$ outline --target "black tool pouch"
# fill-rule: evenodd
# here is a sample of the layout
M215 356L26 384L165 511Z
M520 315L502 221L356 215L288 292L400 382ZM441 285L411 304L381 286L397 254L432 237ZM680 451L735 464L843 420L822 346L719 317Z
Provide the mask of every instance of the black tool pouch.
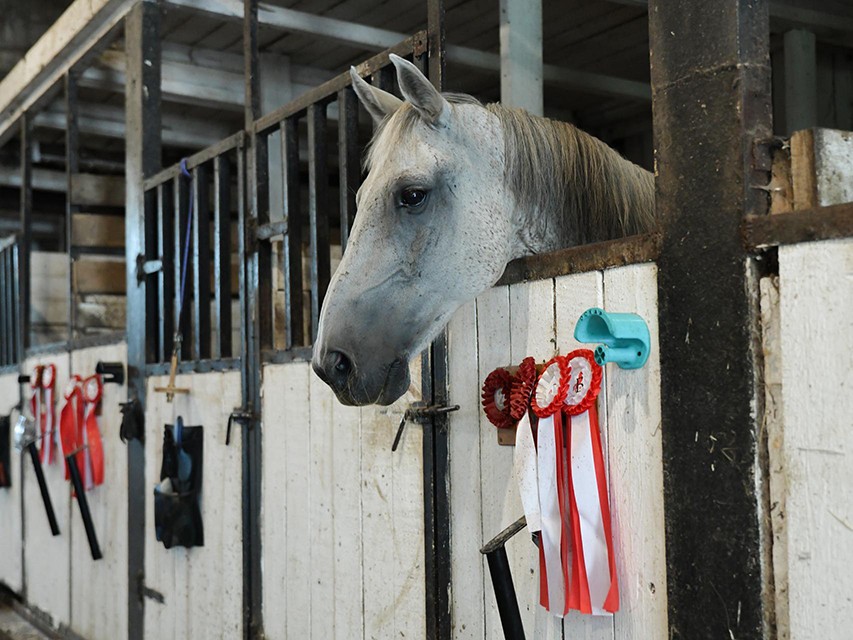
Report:
M174 425L166 425L164 436L163 457L160 476L161 482L154 490L155 531L157 540L162 542L167 549L176 546L191 547L204 545L203 526L200 508L200 494L202 487L203 427L183 427L182 446L179 448L175 441ZM190 467L187 473L187 459Z
M12 486L12 481L10 463L11 437L11 420L9 416L0 416L0 488Z
M120 430L120 438L125 443L129 440L134 440L144 441L144 413L141 404L136 398L125 403L120 403L122 418Z

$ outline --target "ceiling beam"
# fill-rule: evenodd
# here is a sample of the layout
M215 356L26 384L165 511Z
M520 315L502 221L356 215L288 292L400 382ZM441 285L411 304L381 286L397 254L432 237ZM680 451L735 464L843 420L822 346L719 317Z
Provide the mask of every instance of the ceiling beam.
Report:
M260 3L258 14L259 25L293 33L319 37L370 50L384 50L405 39L408 35L396 32L296 10ZM546 84L568 87L597 95L613 96L643 101L651 101L651 93L648 84L607 75L565 68L554 65L544 65L543 78ZM456 45L446 45L447 61L469 68L499 73L501 68L499 54ZM190 9L227 19L242 20L243 12L243 0L165 0L168 5Z
M64 171L53 170L38 168L32 169L32 186L33 190L66 193L68 186L67 177ZM21 171L19 165L0 165L0 187L20 188L21 184Z
M88 53L111 35L133 5L136 0L76 0L30 49L18 63L0 83L0 146L6 143L17 131L16 125L22 114L44 104L52 97L51 93L59 84L65 73L86 57Z

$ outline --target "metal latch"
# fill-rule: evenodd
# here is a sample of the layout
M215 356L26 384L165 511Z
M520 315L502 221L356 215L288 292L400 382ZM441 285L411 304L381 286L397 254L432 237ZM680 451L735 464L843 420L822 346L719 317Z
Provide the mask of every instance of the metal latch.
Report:
M249 409L240 407L242 408L235 408L229 416L227 425L226 438L226 446L230 445L232 425L233 421L244 426L254 421L256 417L253 411Z
M145 276L150 276L163 270L163 263L162 258L151 260L145 260L145 258L142 254L138 254L136 260L136 271L137 283L140 284L144 281Z
M414 403L404 412L392 445L392 452L396 451L400 441L405 425L410 421L423 424L435 416L452 412L460 409L460 405L445 406L447 405L432 405L426 406L421 403Z

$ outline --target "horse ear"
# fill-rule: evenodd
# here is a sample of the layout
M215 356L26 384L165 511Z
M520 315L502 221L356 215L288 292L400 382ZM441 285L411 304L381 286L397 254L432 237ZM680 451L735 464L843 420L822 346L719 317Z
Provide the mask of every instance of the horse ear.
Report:
M376 123L379 123L392 114L402 105L402 101L394 95L372 86L361 77L357 72L355 67L351 67L350 72L353 88L359 99Z
M433 125L446 126L450 116L450 106L447 101L414 64L394 54L390 54L389 58L396 68L398 81L402 94L420 114L424 118Z

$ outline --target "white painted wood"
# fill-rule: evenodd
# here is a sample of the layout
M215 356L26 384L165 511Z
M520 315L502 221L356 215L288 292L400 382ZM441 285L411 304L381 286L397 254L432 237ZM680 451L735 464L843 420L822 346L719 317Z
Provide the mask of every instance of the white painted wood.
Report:
M176 385L192 389L190 395L178 395L172 404L167 403L164 394L154 393L154 387L166 385L167 376L149 377L147 388L146 441L146 476L148 488L146 500L145 585L165 596L162 604L148 599L145 608L145 637L150 638L233 638L242 636L242 563L241 474L242 440L238 433L232 436L231 446L225 447L225 431L228 415L240 402L240 373L233 372L178 375ZM188 426L201 425L205 427L204 438L203 484L201 502L205 541L204 547L166 549L156 540L154 531L153 488L158 481L162 456L163 424L173 423L179 414Z
M584 311L591 307L604 307L603 273L595 271L586 273L557 277L554 282L556 305L556 337L559 350L563 355L580 348L592 349L595 345L581 344L574 339L574 331L577 321ZM565 618L563 625L564 632L567 637L589 640L608 640L614 637L613 619L608 617L583 615L573 611ZM608 372L605 370L598 402L600 423L605 459L607 459L609 451L607 432L607 384Z
M70 621L70 606L69 546L70 488L64 477L64 467L59 459L53 465L44 465L44 473L60 532L59 536L52 536L48 523L33 465L28 457L23 459L24 541L24 569L27 603L48 615L53 626L68 625ZM69 373L69 357L67 353L27 359L23 370L30 373L36 364L56 366L56 388L59 396L67 384ZM29 397L29 390L27 386L27 401Z
M849 637L849 626L840 622L853 619L853 603L849 596L853 587L849 568L853 560L853 503L848 494L853 472L853 370L850 355L853 351L853 240L847 239L779 247L784 435L781 451L771 451L772 456L780 455L786 478L786 501L788 600L791 638L839 639Z
M480 378L477 363L477 311L475 301L462 307L453 317L448 327L450 364L449 369L449 403L461 405L459 411L451 413L448 435L450 490L450 523L452 535L451 554L451 577L453 587L451 591L452 637L456 640L479 640L485 637L484 589L489 588L488 572L479 552L483 539L481 516L482 487L480 481Z
M425 632L423 545L422 433L419 426L409 426L396 453L390 451L395 429L409 398L387 408L354 409L340 406L329 388L313 374L307 362L265 366L263 389L264 414L263 561L265 634L270 638L354 638L422 637Z
M530 356L536 359L537 363L543 363L555 355L559 349L556 342L554 304L554 280L549 279L511 286L509 292L510 337L510 358L505 364L518 365L524 357ZM525 626L533 629L533 638L562 638L562 624L559 618L551 615L539 606L539 574L538 549L531 543L530 534L518 535L508 542L506 548L520 601L519 604ZM493 440L489 447L502 457L495 462L510 476L506 494L507 505L504 510L502 527L506 526L523 514L517 488L517 480L513 471L512 458L515 447L496 447ZM480 377L484 380L489 371L485 371Z
M126 401L127 391L125 385L105 384L101 406L101 414L98 419L104 451L105 478L103 483L86 494L103 558L93 562L76 500L72 498L70 530L71 594L71 628L80 636L89 640L108 640L127 636L127 603L128 593L127 570L128 549L127 542L127 448L118 436L121 419L119 403ZM84 378L94 374L97 362L127 362L127 348L125 343L75 351L71 353L71 371Z
M525 109L534 115L543 115L544 104L542 74L542 0L500 0L501 103L505 106Z
M814 130L815 180L817 189L818 205L823 206L846 203L853 201L853 132L821 128Z
M23 585L22 546L22 493L21 466L22 458L12 446L13 433L10 433L10 472L12 487L0 489L0 548L4 550L0 555L0 583L19 594ZM12 411L19 401L19 386L17 382L17 373L0 376L0 415L12 415L10 429L14 431L14 423L18 414Z
M659 359L657 289L657 267L653 264L642 264L604 271L604 290L605 310L612 312L635 312L645 319L649 327L651 342L649 359L642 369L626 370L609 364L607 374L607 433L613 534L620 588L620 611L614 615L615 637L626 640L667 637L666 570L661 430L660 365Z

